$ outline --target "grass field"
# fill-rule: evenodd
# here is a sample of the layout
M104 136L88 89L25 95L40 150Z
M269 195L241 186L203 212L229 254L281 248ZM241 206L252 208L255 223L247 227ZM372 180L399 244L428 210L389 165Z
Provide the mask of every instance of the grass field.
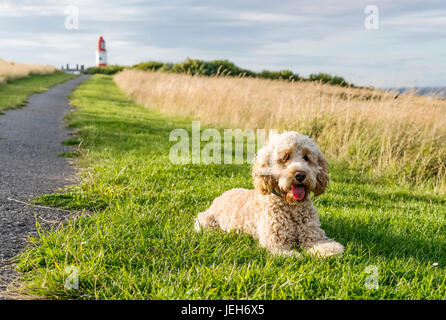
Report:
M12 109L20 107L24 105L31 94L45 91L55 85L74 78L74 75L56 71L48 74L35 74L31 76L17 79L6 83L0 84L0 114L7 109Z
M131 102L117 87L110 76L96 75L82 84L70 97L77 110L68 117L70 127L78 130L78 136L65 144L81 145L77 162L81 170L81 182L62 193L40 197L34 202L76 210L87 210L81 218L69 222L57 231L42 232L41 238L31 240L32 245L19 256L19 265L27 292L52 298L103 299L446 299L446 200L423 186L411 187L388 183L379 185L356 171L347 169L343 163L330 159L332 180L326 192L315 201L323 227L328 235L346 246L345 256L326 260L307 257L301 260L271 256L248 235L210 231L198 234L193 231L193 220L198 212L208 207L213 199L224 191L236 187L252 188L249 165L174 165L169 162L169 133L176 128L191 128L191 119L169 116ZM79 276L79 289L67 289L63 283L74 274ZM371 289L369 283L380 286Z

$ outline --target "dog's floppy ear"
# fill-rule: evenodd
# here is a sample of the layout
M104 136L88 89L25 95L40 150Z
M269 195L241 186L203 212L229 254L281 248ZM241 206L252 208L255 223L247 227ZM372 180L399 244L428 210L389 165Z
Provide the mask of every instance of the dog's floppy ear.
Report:
M328 168L328 163L324 155L319 151L318 154L318 164L321 169L320 170L316 177L317 183L317 184L314 191L314 195L317 196L323 193L329 181Z
M263 194L267 194L273 191L274 184L274 180L273 173L270 166L270 158L271 152L267 147L263 147L265 148L260 149L257 154L254 161L252 169L252 173L253 181L255 189L259 190Z

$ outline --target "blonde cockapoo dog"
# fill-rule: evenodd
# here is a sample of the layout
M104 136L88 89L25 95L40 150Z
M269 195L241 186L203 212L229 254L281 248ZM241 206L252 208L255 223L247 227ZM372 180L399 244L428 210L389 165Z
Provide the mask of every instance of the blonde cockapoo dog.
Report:
M329 257L343 252L344 246L328 238L320 227L317 210L313 205L310 196L311 191L317 196L324 192L329 180L327 161L312 139L296 132L286 132L272 137L269 143L258 151L253 164L252 173L255 189L251 190L238 188L227 191L213 201L212 205L205 211L198 214L195 224L196 231L206 228L221 229L225 231L243 231L258 239L261 246L266 248L274 254L289 256L299 256L298 252L292 249L296 246L300 246L309 254L324 257Z

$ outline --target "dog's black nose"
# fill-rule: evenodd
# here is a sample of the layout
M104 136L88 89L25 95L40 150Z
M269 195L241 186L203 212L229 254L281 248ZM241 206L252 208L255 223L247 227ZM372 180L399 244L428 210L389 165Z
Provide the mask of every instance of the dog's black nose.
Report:
M307 175L303 172L297 172L297 174L295 176L296 180L300 182L303 182L305 180L306 176Z

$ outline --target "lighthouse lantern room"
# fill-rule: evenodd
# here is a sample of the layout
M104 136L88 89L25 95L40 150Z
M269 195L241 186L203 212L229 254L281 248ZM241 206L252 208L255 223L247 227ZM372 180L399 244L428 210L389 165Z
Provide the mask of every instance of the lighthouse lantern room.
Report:
M96 54L96 66L98 67L102 67L107 65L107 53L105 47L105 42L102 36L101 36L98 41L98 48Z

